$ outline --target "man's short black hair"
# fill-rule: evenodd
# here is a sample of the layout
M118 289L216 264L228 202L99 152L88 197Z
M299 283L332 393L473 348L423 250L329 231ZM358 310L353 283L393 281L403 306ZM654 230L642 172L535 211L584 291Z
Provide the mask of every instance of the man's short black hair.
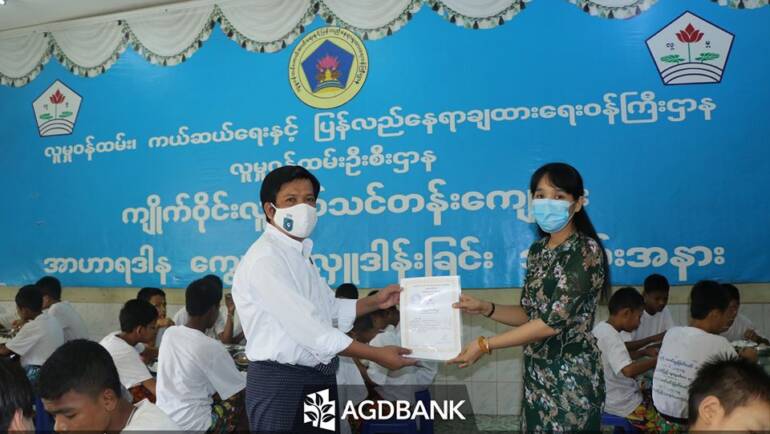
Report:
M275 204L278 193L283 185L299 179L306 179L310 181L313 187L314 196L318 198L320 191L320 183L314 175L306 169L300 166L284 166L276 169L267 174L262 182L260 193L260 199L262 204L271 203Z
M623 309L628 308L632 310L640 309L644 309L644 298L634 287L624 287L617 290L610 298L608 306L610 315L614 315L618 313Z
M139 291L137 295L137 299L144 300L150 302L151 298L155 296L161 296L165 298L166 296L165 292L162 289L154 287L144 287Z
M36 286L38 286L44 295L46 295L56 300L60 300L61 298L62 289L60 281L56 277L50 276L44 276L36 282Z
M335 294L336 298L357 300L359 295L358 294L358 289L355 284L349 283L342 283L336 290Z
M723 312L727 309L729 302L728 292L722 285L715 281L709 280L703 280L696 283L691 290L690 299L690 310L692 319L705 319L708 314L713 310L717 310Z
M35 285L26 285L21 287L17 293L15 298L15 302L18 308L27 308L34 312L41 312L43 304L43 294L39 287Z
M32 387L23 369L14 361L8 359L0 358L0 433L7 432L17 410L21 410L24 417L31 419L34 415L34 397Z
M220 304L222 297L222 289L217 287L210 279L203 278L194 281L188 285L185 295L185 304L187 312L191 316L201 316L207 313L211 307L215 307Z
M669 282L665 276L658 274L650 274L644 281L644 293L659 293L661 292L668 293L670 288Z
M119 320L122 332L131 333L135 328L141 326L147 327L158 318L158 312L156 308L146 300L134 299L125 303L119 314Z
M689 387L689 420L691 425L698 419L698 407L706 396L714 396L718 398L727 416L736 408L746 405L753 400L760 400L770 405L770 377L761 366L740 358L732 359L717 359L704 364L698 371L696 377Z
M121 387L120 378L112 358L108 351L98 343L82 339L67 342L58 348L46 361L41 368L38 381L38 390L41 398L48 400L56 400L71 390L95 398L106 389L112 390L119 398L121 394Z
M722 285L727 292L730 301L734 300L738 302L739 305L740 303L740 293L738 289L735 285L728 283L723 283Z

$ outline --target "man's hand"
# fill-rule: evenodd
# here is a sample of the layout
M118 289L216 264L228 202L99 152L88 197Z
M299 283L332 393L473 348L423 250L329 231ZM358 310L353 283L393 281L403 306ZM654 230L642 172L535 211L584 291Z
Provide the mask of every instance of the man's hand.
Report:
M410 354L412 350L396 346L384 346L386 347L377 348L377 355L376 360L373 361L390 370L397 370L403 367L415 365L418 361L415 359L410 359L403 356L409 354Z
M377 292L375 296L376 298L377 307L380 309L387 309L398 304L399 303L400 293L402 289L399 285L393 284L388 286Z

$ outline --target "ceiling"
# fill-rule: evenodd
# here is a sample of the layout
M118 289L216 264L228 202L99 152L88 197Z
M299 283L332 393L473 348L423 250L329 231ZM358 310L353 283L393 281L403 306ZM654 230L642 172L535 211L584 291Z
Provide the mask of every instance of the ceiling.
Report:
M0 31L10 30L56 22L122 12L149 7L175 3L181 3L188 0L5 0L5 5L0 7Z

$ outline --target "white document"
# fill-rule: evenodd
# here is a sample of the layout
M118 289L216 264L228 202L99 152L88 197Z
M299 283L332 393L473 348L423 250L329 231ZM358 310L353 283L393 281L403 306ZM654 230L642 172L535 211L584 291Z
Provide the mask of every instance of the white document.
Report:
M445 361L455 357L462 351L462 327L460 310L453 308L452 304L459 301L461 289L459 276L440 277L408 278L401 280L400 284L403 289L400 295L400 316L401 346L412 350L410 357L421 359Z

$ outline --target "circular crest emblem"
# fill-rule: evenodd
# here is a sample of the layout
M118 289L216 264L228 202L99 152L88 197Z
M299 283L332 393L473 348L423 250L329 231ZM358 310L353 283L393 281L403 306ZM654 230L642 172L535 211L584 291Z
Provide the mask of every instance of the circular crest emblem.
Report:
M311 107L323 109L334 108L345 104L357 94L365 82L368 71L368 55L362 40L355 33L340 27L323 27L308 34L297 44L292 53L289 64L289 80L293 91L300 100Z

